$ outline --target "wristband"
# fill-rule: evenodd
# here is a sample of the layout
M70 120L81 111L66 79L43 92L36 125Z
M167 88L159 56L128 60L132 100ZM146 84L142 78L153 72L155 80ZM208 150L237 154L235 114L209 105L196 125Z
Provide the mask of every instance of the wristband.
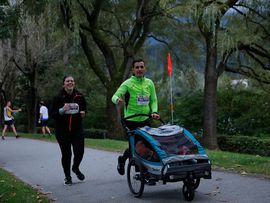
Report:
M65 113L65 112L63 107L59 109L59 114L62 115Z

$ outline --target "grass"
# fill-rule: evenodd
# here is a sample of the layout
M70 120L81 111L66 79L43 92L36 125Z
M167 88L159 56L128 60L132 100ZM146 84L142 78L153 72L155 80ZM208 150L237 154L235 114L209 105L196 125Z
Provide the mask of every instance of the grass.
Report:
M263 175L265 177L270 178L270 157L264 157L253 155L243 154L214 150L207 150L207 153L210 158L212 162L213 168L235 171L244 175L249 174ZM20 181L10 174L4 170L0 169L0 202L49 202L49 200L36 190L30 186ZM114 140L108 139L86 139L85 143L87 147L117 152L122 152L128 147L127 141ZM47 135L44 139L41 134L20 134L25 138L29 138L52 142L57 142L54 136L48 139Z
M257 174L264 175L268 177L270 177L270 157L263 157L256 155L242 154L229 152L219 151L213 151L207 150L207 153L211 160L214 167L223 168L223 169L232 170L238 172L242 174L250 173L251 174Z
M29 185L17 179L17 178L6 171L0 168L0 202L4 202L11 203L15 202L40 203L46 203L50 202L48 198L43 194L38 191L38 190L33 188Z

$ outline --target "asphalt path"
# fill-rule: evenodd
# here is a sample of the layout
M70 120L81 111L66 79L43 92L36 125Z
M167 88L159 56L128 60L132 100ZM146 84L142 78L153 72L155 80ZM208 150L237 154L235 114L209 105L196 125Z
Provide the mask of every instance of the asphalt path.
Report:
M124 203L131 202L142 203L140 202L155 203L185 202L182 193L182 182L170 183L164 185L160 182L155 186L146 186L143 194L141 198L134 198L130 192L127 183L126 176L119 176L116 170L116 164L118 153L86 148L83 161L81 165L81 170L86 176L85 181L81 182L72 174L74 184L71 186L64 186L63 181L64 177L60 161L61 159L59 146L54 143L23 138L17 139L13 137L6 137L6 140L0 140L0 167L5 169L15 175L20 179L38 189L49 196L53 202L66 203L83 203L85 202L92 203L101 202L99 203L115 202ZM256 177L220 171L212 171L212 180L202 180L198 189L196 190L193 202L221 202L244 203L270 203L270 180L262 177Z

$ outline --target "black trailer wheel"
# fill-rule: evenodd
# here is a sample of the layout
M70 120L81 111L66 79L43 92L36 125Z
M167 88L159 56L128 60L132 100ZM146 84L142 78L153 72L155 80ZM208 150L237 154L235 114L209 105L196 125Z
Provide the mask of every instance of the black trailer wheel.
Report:
M140 163L137 161L133 159L131 159L128 165L127 172L127 179L130 191L134 194L135 197L139 197L143 194L144 188L144 178L143 169Z
M184 196L185 200L190 201L192 201L194 198L195 193L194 190L194 186L189 184L184 184L182 190L182 192Z
M194 186L194 190L195 190L199 187L200 183L200 178L197 178L195 181Z

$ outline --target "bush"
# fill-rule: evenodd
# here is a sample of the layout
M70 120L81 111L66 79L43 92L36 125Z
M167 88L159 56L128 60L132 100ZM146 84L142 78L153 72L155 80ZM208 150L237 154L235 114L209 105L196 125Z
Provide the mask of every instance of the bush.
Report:
M263 134L265 135L270 134L270 114L266 113L270 111L269 96L265 93L255 91L245 90L223 89L225 90L220 91L218 95L218 132L231 135L239 134L252 136L254 135Z
M243 136L227 136L221 135L223 136L218 136L218 144L220 149L224 151L236 152L240 153L253 154L263 156L270 156L270 139L262 139L257 137Z
M106 139L108 136L108 131L103 129L97 129L92 128L88 129L85 129L85 136L86 138L101 139Z
M202 113L203 101L203 94L201 91L197 91L190 94L180 96L182 97L178 97L176 98L175 107L175 117L174 119L176 124L180 124L179 125L184 127L193 132L200 133L202 126L202 121L203 115L202 117L203 111Z

